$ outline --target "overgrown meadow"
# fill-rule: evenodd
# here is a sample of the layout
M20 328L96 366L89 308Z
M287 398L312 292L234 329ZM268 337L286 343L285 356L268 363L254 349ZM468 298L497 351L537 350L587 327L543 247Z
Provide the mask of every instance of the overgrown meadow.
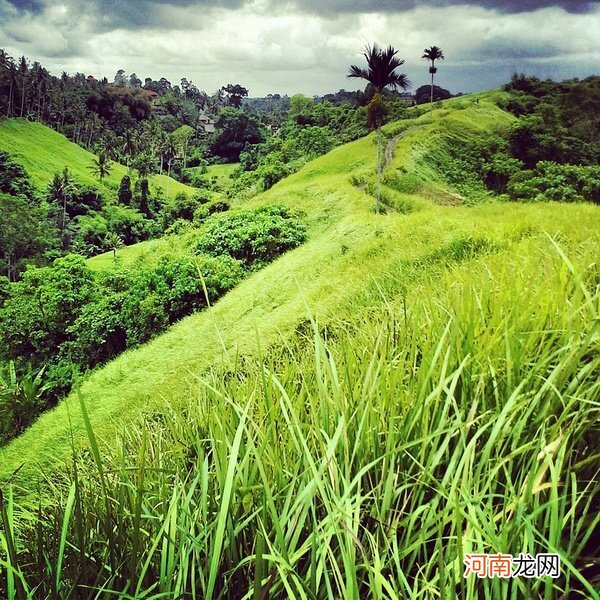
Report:
M88 597L365 598L445 597L449 598L594 597L598 521L597 445L600 374L598 270L589 250L580 249L567 258L559 244L543 235L530 236L494 253L468 242L451 245L421 262L395 264L394 274L345 306L344 312L324 325L307 313L294 339L250 360L237 356L235 368L216 366L199 378L189 374L186 400L149 413L108 441L91 426L86 408L91 399L78 394L90 449L74 453L68 469L38 485L52 487L51 503L17 508L10 491L2 498L3 542L8 553L4 593L9 597ZM561 579L464 580L463 554L485 550L490 553L559 552L564 566Z
M341 146L243 204L243 208L259 212L301 210L303 235L272 262L268 259L217 301L204 288L203 310L182 319L159 336L78 379L71 394L0 451L1 595L8 598L297 598L333 600L340 598L596 598L598 585L600 377L600 215L596 206L575 200L569 204L499 200L464 167L475 158L451 154L453 145L514 127L515 117L497 107L497 93L453 100L411 119L391 123L383 129L386 157L381 195L387 214L374 215L375 135ZM560 578L464 578L466 553L558 553L562 562ZM161 252L176 253L179 242L167 240L156 246L121 250L124 265L161 264ZM206 222L203 235L217 232L229 253L236 251L236 211ZM113 264L107 256L89 262L101 271Z

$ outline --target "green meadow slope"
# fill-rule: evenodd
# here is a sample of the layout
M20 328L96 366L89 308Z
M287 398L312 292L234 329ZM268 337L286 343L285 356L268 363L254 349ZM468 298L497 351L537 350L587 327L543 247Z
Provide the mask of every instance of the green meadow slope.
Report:
M376 135L339 147L235 210L276 203L304 211L309 240L241 283L207 310L185 318L160 337L93 372L73 394L0 451L0 548L0 596L10 598L350 598L598 598L597 545L593 534L598 525L597 435L600 430L600 209L596 205L511 203L491 199L469 174L457 172L451 148L455 140L510 126L514 119L496 106L497 93L451 100L418 118L385 126L384 214L374 214ZM466 578L465 557L481 554L557 553L561 561L560 577ZM184 238L174 237L121 250L123 262L154 261L162 254L188 252ZM103 269L112 263L104 256L93 267Z
M41 124L17 118L8 119L4 118L0 120L0 149L8 152L15 161L23 165L38 187L43 188L50 182L55 174L68 166L77 182L104 190L117 190L121 179L128 171L127 167L113 161L110 175L100 183L90 170L95 158L94 154L71 142L64 136ZM181 192L192 195L196 190L164 175L155 175L150 178L151 189L161 188L166 195L172 197Z
M593 254L600 246L600 210L594 205L483 203L472 205L443 181L425 160L448 132L469 136L509 126L513 118L495 105L493 96L479 95L479 103L468 97L453 100L415 120L388 124L385 128L388 161L383 174L388 202L398 208L382 215L374 215L374 198L369 192L374 181L376 141L375 134L335 149L250 201L244 207L275 203L303 210L309 227L309 241L253 275L208 310L182 320L165 334L138 349L126 353L89 376L81 385L80 392L88 407L91 423L102 444L110 445L117 431L147 413L168 411L169 405L188 399L199 377L212 369L234 368L243 357L250 359L269 347L288 343L310 318L318 318L319 323L351 321L416 289L434 291L456 265L491 271L510 261L517 270L520 258L524 265L542 264L547 253L554 252L549 236L558 239L567 254ZM19 468L15 481L25 490L35 489L36 482L68 464L72 445L86 445L87 439L77 396L71 395L0 452L0 479L5 480ZM28 143L9 147L41 183L61 163L83 173L90 155L38 125L17 121L2 123L0 145L5 145L11 131L24 140L26 131L35 134ZM122 249L121 255L144 256L147 245Z

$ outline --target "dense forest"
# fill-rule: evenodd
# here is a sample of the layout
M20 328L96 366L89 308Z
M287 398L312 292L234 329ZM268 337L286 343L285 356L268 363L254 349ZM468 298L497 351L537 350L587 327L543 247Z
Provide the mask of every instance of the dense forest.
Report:
M192 215L201 204L218 199L227 201L218 185L206 177L206 166L216 162L241 162L228 195L259 193L318 155L366 133L364 113L369 94L343 92L313 99L299 95L292 98L275 94L265 98L247 100L248 90L239 84L227 84L210 96L185 79L173 87L167 79L141 81L135 74L127 77L120 70L111 83L82 75L53 77L37 62L31 64L23 57L15 62L2 50L0 54L0 115L19 117L46 124L97 155L90 169L100 182L105 181L115 160L130 168L119 187L107 195L76 180L68 166L59 171L46 189L33 191L25 173L6 153L0 154L3 194L12 194L4 226L6 232L20 217L25 201L31 209L20 240L2 247L0 273L14 280L28 261L39 264L71 251L88 257L121 244L129 245L162 234L185 214ZM199 189L195 197L167 199L162 189L151 189L147 180L153 173L166 174ZM401 109L405 101L392 95L390 102Z

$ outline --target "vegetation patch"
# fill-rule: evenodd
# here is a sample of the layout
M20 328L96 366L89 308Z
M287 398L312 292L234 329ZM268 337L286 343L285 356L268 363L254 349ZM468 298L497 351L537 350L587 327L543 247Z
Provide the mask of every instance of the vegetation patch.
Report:
M264 206L251 210L214 216L208 219L195 244L195 250L200 253L206 253L214 256L227 255L241 262L245 268L253 269L260 268L285 252L296 247L306 240L306 228L299 216L283 206Z
M52 266L28 269L21 280L8 286L0 304L0 357L11 366L11 382L16 376L18 381L7 388L28 403L27 423L19 416L19 426L11 429L11 421L16 413L12 407L0 408L0 418L4 432L3 442L17 434L43 410L69 391L75 377L113 358L125 350L145 343L182 318L215 302L252 271L259 269L287 251L300 245L306 238L306 228L298 215L281 206L265 206L254 210L209 217L200 233L193 238L192 246L196 255L162 256L155 265L123 268L117 263L109 270L94 272L80 256L72 255L56 260ZM45 375L43 394L36 389L34 396L20 393L24 381L41 376Z

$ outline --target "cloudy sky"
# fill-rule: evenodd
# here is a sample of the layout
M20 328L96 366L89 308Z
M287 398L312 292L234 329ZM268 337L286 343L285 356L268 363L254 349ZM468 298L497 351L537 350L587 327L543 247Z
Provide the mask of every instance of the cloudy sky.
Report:
M15 57L23 54L47 67L53 74L82 72L112 80L117 69L156 79L165 76L175 85L184 76L209 93L226 83L240 83L250 89L251 96L281 93L321 94L344 89L359 89L359 82L345 78L351 63L363 64L360 53L367 43L392 44L406 61L402 69L413 83L413 89L428 82L427 62L420 58L426 46L441 46L447 59L440 64L436 82L454 93L482 90L503 84L515 72L559 79L600 74L600 2L575 0L169 0L0 0L0 45Z

